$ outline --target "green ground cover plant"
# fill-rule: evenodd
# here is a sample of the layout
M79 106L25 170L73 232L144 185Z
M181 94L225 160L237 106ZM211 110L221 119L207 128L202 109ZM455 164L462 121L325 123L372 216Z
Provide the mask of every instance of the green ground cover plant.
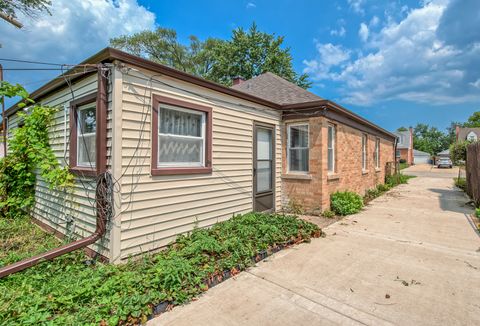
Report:
M271 251L275 246L290 243L299 243L321 235L321 230L315 225L292 216L252 213L236 216L229 220L216 224L209 229L196 229L188 235L179 236L176 242L160 253L145 256L141 259L120 265L98 263L85 265L86 257L80 250L7 277L0 280L0 292L2 296L0 303L0 320L5 324L36 325L40 324L59 325L95 325L138 324L146 321L156 304L167 301L172 304L185 303L208 289L205 280L220 277L226 269L234 274L254 264L252 258L260 253ZM19 219L4 220L0 224L4 228L10 228L9 223L19 224L8 231L15 237L23 231ZM4 261L12 261L3 244L9 240L2 239L0 258ZM9 246L8 250L17 250ZM24 251L19 248L19 255Z
M402 170L409 167L409 165L405 162L401 163L399 163L399 169Z
M357 213L362 209L363 205L363 198L358 194L354 192L346 191L341 192L336 192L331 195L331 210L337 214L343 216Z
M412 178L414 178L414 176L411 176L400 173L398 173L388 176L386 176L385 180L385 184L391 187L398 186L396 185L404 184L408 183L408 180Z

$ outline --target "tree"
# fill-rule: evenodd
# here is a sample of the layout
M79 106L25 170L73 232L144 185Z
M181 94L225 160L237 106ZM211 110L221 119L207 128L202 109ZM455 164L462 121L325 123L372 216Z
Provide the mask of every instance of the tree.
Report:
M413 132L414 142L414 148L421 151L427 152L432 155L435 155L441 151L448 148L450 144L449 136L439 130L435 127L431 127L426 124L419 123L415 127Z
M472 128L480 127L480 111L477 111L473 113L463 125L463 127Z
M401 127L400 127L396 130L399 132L407 131L409 130L405 127L403 126Z
M209 79L227 85L231 85L232 77L239 76L248 79L252 78L266 72L272 72L303 88L308 88L312 85L308 80L308 75L304 74L298 75L294 70L292 66L292 58L289 48L281 48L285 37L266 33L259 31L256 24L253 23L247 32L241 28L233 29L231 40L220 43L214 48L212 52L215 58L215 63L210 71L206 76Z
M29 17L35 17L38 13L45 12L51 14L48 7L52 4L50 0L8 0L6 1L0 1L0 17L17 27L21 28L23 25L19 22L16 19L19 13Z
M292 57L288 48L282 48L284 38L258 31L256 24L253 24L247 32L240 28L233 30L231 40L223 40L211 38L201 42L196 36L190 36L190 42L186 45L179 42L175 31L171 29L159 28L154 31L145 31L128 36L124 35L110 40L111 46L131 53L213 81L229 86L234 76L240 76L249 79L268 71L272 72L304 88L308 88L311 84L306 74L298 75L294 70L292 64Z

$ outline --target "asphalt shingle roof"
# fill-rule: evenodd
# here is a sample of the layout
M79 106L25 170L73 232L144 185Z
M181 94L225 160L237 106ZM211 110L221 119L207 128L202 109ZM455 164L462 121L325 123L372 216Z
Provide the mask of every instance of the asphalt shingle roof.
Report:
M294 104L322 100L322 98L270 72L266 72L254 78L244 81L237 85L232 86L232 88L270 101L282 105Z

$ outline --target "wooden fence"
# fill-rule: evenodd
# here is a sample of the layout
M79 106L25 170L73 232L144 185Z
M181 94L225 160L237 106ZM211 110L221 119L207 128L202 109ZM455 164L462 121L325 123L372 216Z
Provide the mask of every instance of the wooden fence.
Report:
M480 142L468 145L467 150L466 169L467 191L468 195L472 198L475 203L477 207L480 206Z

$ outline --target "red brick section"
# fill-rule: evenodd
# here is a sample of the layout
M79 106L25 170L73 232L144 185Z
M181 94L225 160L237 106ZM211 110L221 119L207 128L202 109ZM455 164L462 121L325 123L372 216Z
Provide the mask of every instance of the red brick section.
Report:
M292 201L300 205L307 211L322 211L330 207L330 194L336 191L350 190L363 195L367 189L373 188L380 183L384 183L386 163L394 160L394 145L392 141L380 137L380 168L376 170L374 157L376 136L368 134L367 149L367 170L362 172L362 136L363 132L345 125L333 121L329 121L323 117L313 117L309 119L288 121L282 131L282 137L284 137L284 144L287 144L286 133L288 123L299 122L309 122L309 128L310 154L309 165L310 174L298 176L287 172L286 146L284 146L282 155L284 164L282 173L283 204L287 205ZM327 156L327 128L329 123L334 124L336 128L336 170L334 174L328 173Z

